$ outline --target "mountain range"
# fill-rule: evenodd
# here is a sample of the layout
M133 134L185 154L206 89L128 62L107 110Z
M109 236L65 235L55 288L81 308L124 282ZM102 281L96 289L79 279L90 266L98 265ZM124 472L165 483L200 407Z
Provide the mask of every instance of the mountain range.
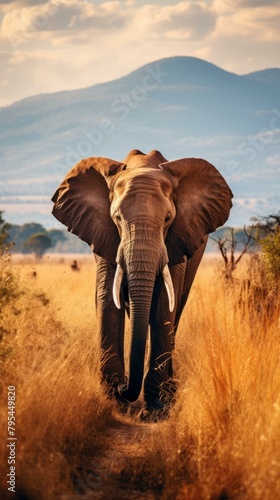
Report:
M193 57L172 57L153 62L119 79L82 89L37 95L14 103L0 109L0 210L4 210L4 218L15 225L31 221L40 223L49 228L61 227L51 214L51 196L69 169L82 158L90 156L105 156L121 161L130 150L136 148L146 152L158 148L167 159L186 157L202 157L214 164L227 180L234 194L234 206L228 223L236 227L246 225L252 216L278 212L280 203L279 188L280 166L280 69L273 68L240 76L222 69L208 62Z

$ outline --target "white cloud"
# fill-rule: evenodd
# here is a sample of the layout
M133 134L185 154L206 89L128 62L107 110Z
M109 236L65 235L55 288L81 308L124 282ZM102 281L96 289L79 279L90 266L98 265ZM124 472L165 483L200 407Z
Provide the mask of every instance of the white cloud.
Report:
M271 0L264 4L257 0L199 0L195 1L155 0L98 1L86 0L18 0L11 2L7 0L0 4L0 39L2 50L0 54L0 85L2 96L1 105L29 95L57 90L83 87L119 77L153 60L176 55L189 55L204 58L228 70L243 73L279 65L279 59L277 43L280 37L280 14L279 1Z
M242 220L242 224L251 224L251 218L255 216L256 217L268 213L277 213L279 209L279 198L264 197L254 198L247 197L245 198L234 198L233 201L233 208L232 208L229 220L227 221L227 225L237 227Z
M269 165L276 166L280 167L280 154L274 154L276 155L272 155L266 158L266 163Z
M183 39L200 39L204 37L215 28L216 17L215 13L208 3L199 1L195 3L188 1L183 1L175 5L168 5L159 7L155 5L149 4L134 12L133 24L137 32L137 28L149 38L153 38L158 37L177 40Z
M62 34L74 32L81 30L98 31L96 32L118 29L122 27L124 22L124 18L121 7L121 3L117 1L107 2L99 6L94 5L90 2L86 0L50 0L42 4L38 4L21 8L16 8L5 13L2 21L1 30L2 37L11 41L12 45L16 48L21 44L29 40L36 38L47 38L51 43L53 35L58 36ZM48 37L43 35L48 32Z
M34 0L1 0L0 8L4 11L6 11L11 10L11 6L12 4L12 8L21 8L29 6L33 6L38 4L38 1ZM47 3L50 0L40 0L40 3L43 4Z
M217 29L214 36L220 38L220 37L231 38L237 36L253 38L255 42L260 41L264 41L279 40L280 37L279 32L280 12L279 5L264 5L253 8L242 7L244 8L225 12L220 15L217 25Z

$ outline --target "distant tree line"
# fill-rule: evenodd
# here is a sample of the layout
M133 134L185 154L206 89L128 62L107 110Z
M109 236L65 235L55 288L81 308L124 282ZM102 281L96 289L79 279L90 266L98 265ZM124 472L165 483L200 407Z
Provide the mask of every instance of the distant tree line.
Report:
M226 274L231 275L244 253L250 250L251 252L262 251L264 254L270 268L274 274L280 275L280 213L278 214L252 219L252 225L246 228L240 228L222 227L210 236L209 242L207 248L208 252L215 252L220 251L225 262ZM53 229L47 230L40 224L32 222L21 225L15 225L5 222L3 212L0 211L0 246L4 243L9 244L13 243L15 252L24 254L33 253L38 257L42 257L45 252L56 253L90 253L90 249L87 244L83 242L74 235L65 230Z
M21 225L15 225L5 222L3 212L0 211L0 245L4 244L14 244L13 252L22 254L34 253L39 259L47 251L51 253L88 253L90 250L87 244L78 239L78 238L65 230L53 229L47 230L40 224L32 222Z

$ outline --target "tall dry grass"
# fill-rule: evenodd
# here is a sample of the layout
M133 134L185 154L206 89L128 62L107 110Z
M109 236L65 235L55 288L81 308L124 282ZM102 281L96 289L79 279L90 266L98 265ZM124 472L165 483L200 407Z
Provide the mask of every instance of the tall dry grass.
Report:
M179 391L176 404L168 421L160 426L160 439L155 445L149 460L152 465L155 456L165 480L162 498L193 499L246 499L250 500L279 498L280 486L280 354L279 291L276 286L265 282L258 260L250 257L238 271L232 283L224 282L214 265L202 265L184 315L177 338L176 362Z
M2 281L8 276L7 287L13 289L13 297L2 304L2 339L0 343L1 399L0 427L2 431L1 460L2 468L0 498L51 499L61 498L64 493L73 491L73 479L78 473L78 469L86 460L90 461L103 445L103 432L113 419L112 407L106 398L100 384L99 369L98 342L95 325L93 292L94 272L93 262L74 274L69 264L49 263L15 264L12 269L6 264L1 269ZM7 492L7 396L8 386L16 386L16 495Z
M157 424L156 439L149 442L144 465L136 459L128 469L136 468L137 481L149 482L160 499L244 499L252 500L278 498L280 489L280 389L279 292L276 287L268 284L254 258L238 269L234 283L223 282L216 260L205 259L200 268L178 331L175 355L175 364L178 387L177 400L168 421ZM44 259L41 263L15 261L11 269L7 263L1 269L1 277L7 277L6 286L12 290L11 301L2 301L1 322L3 337L0 343L1 399L0 427L5 435L1 445L1 464L6 464L7 386L16 385L16 423L17 429L16 462L17 498L48 500L61 498L73 490L73 476L79 473L78 468L88 461L106 445L106 430L116 423L117 415L114 406L105 396L100 384L98 343L95 324L94 301L94 265L92 260L83 263L79 272L72 272L69 262L59 263ZM1 475L0 498L6 498L5 476Z

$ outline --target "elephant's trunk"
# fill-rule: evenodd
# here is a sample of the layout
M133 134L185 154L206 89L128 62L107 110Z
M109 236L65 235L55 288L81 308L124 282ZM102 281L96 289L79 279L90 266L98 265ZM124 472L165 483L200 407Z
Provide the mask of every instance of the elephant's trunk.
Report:
M130 308L131 330L131 344L129 368L129 377L127 387L123 388L121 393L124 398L130 401L135 401L139 396L141 390L144 371L144 364L146 348L146 344L150 313L155 281L158 274L162 272L169 300L169 309L172 311L174 307L174 292L171 278L167 263L168 260L167 251L163 241L155 238L156 229L151 231L139 227L137 232L134 225L129 228L129 234L124 243L119 248L117 259L118 264L114 281L113 294L114 300L116 307L120 308L121 304L120 299L120 287L125 270L126 273Z
M122 391L122 396L129 401L134 401L138 399L142 385L144 370L144 363L146 348L146 344L152 298L156 274L156 266L149 266L150 269L147 269L147 263L145 270L131 270L128 274L128 280L131 326L131 343L129 367L129 376L127 388ZM133 266L134 268L140 265L138 264Z

